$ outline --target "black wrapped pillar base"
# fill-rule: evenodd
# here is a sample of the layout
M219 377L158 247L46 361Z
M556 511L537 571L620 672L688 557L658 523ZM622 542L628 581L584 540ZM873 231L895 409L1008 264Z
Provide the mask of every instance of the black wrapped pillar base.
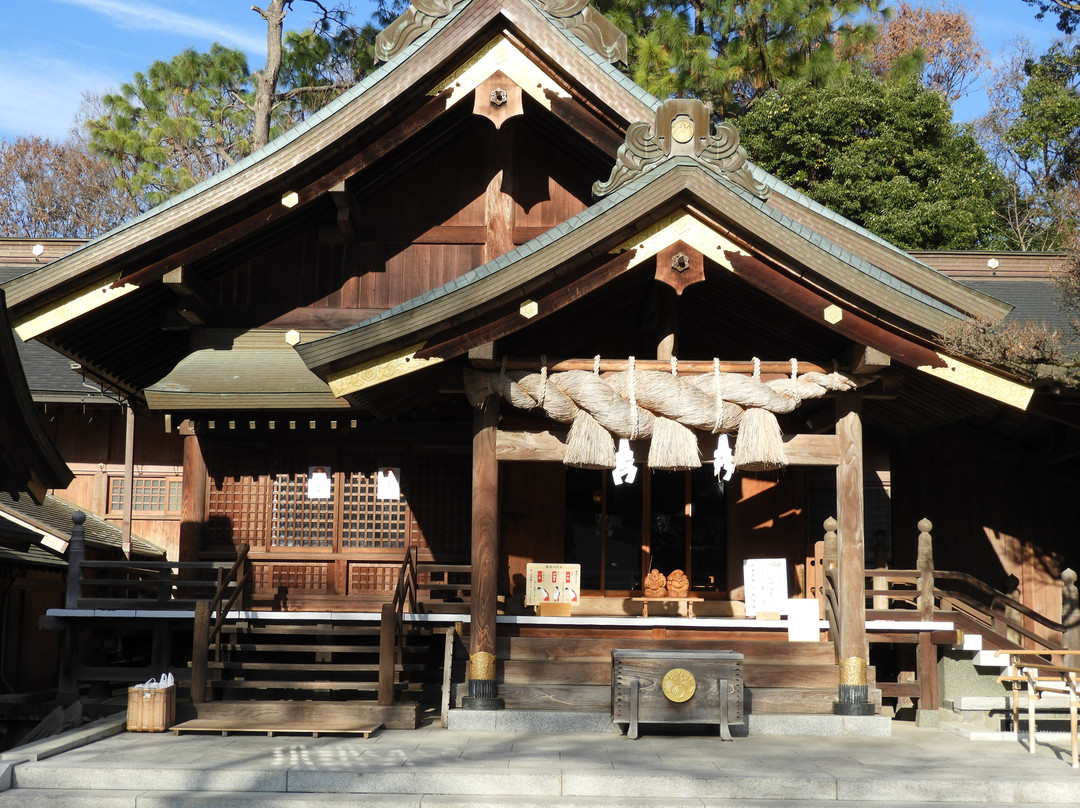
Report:
M491 711L504 709L505 704L503 699L498 697L498 684L496 680L488 679L468 679L468 685L469 695L462 699L462 708L469 710L484 710Z
M833 706L833 713L837 715L852 716L876 715L876 705L868 700L868 684L839 684L838 689L838 699Z

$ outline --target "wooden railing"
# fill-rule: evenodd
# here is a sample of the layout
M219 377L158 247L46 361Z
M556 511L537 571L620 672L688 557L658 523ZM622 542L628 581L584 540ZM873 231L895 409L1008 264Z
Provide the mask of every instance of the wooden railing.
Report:
M1048 635L1065 633L1066 626L1045 616L968 574L960 572L933 570L932 582L921 570L868 569L865 576L874 582L865 592L867 598L888 599L888 610L874 609L873 615L894 619L953 620L969 631L980 631L1010 646L1009 633L1026 638L1033 647L1050 651L1062 649L1062 643ZM1045 629L1045 635L1026 627L1024 618ZM921 605L930 604L930 613Z
M417 549L413 547L407 550L401 566L392 601L383 604L381 613L378 693L378 704L386 706L393 704L397 665L402 657L402 648L404 641L403 616L407 604L410 612L417 611Z
M238 547L237 558L227 572L219 567L215 591L210 599L196 603L194 621L191 672L191 698L194 703L200 704L205 702L210 650L214 651L214 662L221 662L222 656L221 639L222 629L229 612L243 595L250 579L248 557L251 545L243 543Z
M150 610L194 608L200 600L200 593L213 593L219 586L224 572L231 564L227 561L158 561L122 559L85 561L84 515L77 511L73 516L73 526L68 551L68 576L65 605L69 609L133 609Z

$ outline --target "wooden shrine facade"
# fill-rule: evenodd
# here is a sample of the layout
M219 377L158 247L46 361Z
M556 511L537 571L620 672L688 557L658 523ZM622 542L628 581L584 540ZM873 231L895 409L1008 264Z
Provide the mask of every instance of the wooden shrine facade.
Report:
M794 594L809 594L805 566L827 516L839 520L840 659L852 661L839 700L866 705L862 572L869 528L891 534L895 558L914 553L909 524L947 509L963 552L986 541L972 515L995 506L996 532L1029 535L1064 522L1072 505L1062 499L1025 525L987 483L995 462L965 463L971 445L994 452L1001 437L1044 448L1056 438L1031 412L1046 408L1071 431L1075 422L1026 384L943 348L939 336L957 320L1004 316L1009 305L949 279L752 166L733 129L698 101L654 99L618 72L626 41L586 3L460 0L436 8L417 2L379 41L385 64L314 118L235 166L39 270L5 284L16 332L54 347L184 441L178 556L218 557L248 544L258 609L365 610L384 602L406 549L436 563L472 562L471 699L494 699L495 614L516 609L528 561L582 562L585 593L623 603L639 592L653 564L685 570L704 598L737 610L744 558L785 558ZM927 451L945 452L969 480L970 507L955 517L948 481L920 462ZM623 439L640 476L636 485L616 486L610 475ZM723 486L709 465L725 439L739 470ZM1022 474L1014 485L1045 497L1064 483ZM585 392L556 396L556 374L573 373ZM745 402L734 392L738 379L754 382ZM890 492L918 489L918 502Z

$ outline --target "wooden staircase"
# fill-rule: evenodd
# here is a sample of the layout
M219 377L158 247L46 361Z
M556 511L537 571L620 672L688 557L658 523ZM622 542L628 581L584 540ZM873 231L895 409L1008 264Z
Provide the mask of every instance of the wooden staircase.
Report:
M377 622L351 623L322 623L269 621L250 618L223 626L222 660L209 662L211 689L223 699L246 699L301 698L311 700L374 699L378 689L380 627ZM403 647L403 661L396 664L396 692L418 690L425 673L430 671L431 648L425 637L413 633Z
M723 632L706 639L653 639L645 631L639 636L603 637L565 637L515 636L498 638L496 670L500 694L507 709L586 711L610 711L611 702L611 651L617 648L656 649L730 650L744 655L745 713L772 714L831 714L837 697L839 676L832 642L800 643L762 639L725 639ZM457 638L449 704L458 708L466 691L461 660L467 657L463 639ZM876 688L872 667L867 675L873 700L880 705L880 693Z

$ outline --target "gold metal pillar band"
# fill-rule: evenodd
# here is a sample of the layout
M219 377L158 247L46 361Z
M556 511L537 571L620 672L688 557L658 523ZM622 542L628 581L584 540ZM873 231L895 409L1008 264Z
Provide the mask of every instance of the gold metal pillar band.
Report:
M840 661L839 666L839 685L867 685L866 673L867 661L859 657L850 657Z
M496 675L495 656L488 652L478 652L471 655L469 661L470 667L469 678L479 680L494 680Z

